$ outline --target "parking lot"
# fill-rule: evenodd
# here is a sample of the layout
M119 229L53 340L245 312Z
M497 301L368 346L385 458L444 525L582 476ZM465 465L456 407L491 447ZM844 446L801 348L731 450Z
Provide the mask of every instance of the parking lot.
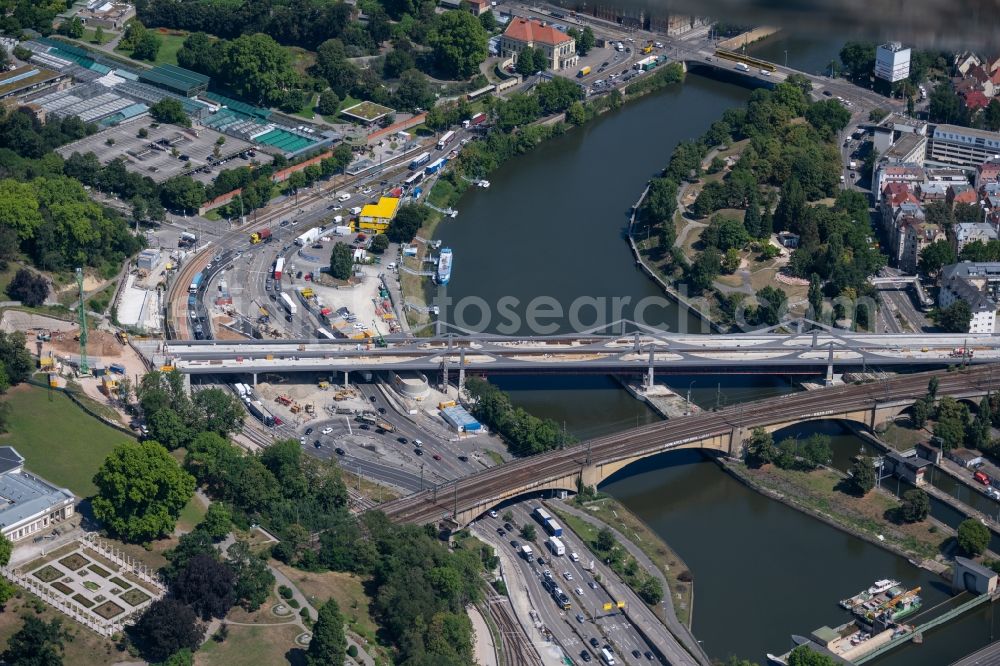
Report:
M93 152L103 166L117 158L123 158L128 170L151 178L158 183L177 175L192 172L206 166L215 159L213 154L221 134L205 127L183 128L175 125L154 123L147 117L111 128L61 147L57 152L65 158L75 152L83 154ZM220 155L222 159L252 150L255 146L245 141L227 136L220 148ZM256 152L258 159L269 159L260 152ZM142 128L148 134L144 137L137 136ZM215 176L211 173L203 173L207 180ZM229 164L225 168L231 168L236 165Z

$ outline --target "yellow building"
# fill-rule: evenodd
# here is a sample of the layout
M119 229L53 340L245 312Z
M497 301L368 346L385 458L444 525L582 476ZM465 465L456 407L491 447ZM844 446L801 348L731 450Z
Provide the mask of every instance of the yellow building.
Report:
M358 217L359 229L373 231L377 233L381 233L385 231L394 217L398 209L400 202L400 198L388 197L380 197L378 203L374 204L369 204L363 207Z

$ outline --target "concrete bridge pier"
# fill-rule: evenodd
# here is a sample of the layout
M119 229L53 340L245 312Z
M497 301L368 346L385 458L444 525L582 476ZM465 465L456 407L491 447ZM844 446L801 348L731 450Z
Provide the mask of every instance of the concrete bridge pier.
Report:
M654 385L655 381L654 364L654 349L650 348L649 352L648 371L647 369L646 385L647 389L652 389Z
M191 375L188 373L183 373L183 384L184 390L187 395L191 395Z
M253 373L252 378L253 386L256 387L258 382L257 376L258 377L257 373Z
M640 336L638 332L635 332L633 338L633 350L636 354L641 351Z
M348 388L349 382L349 372L348 370L344 370L343 386L345 389Z
M441 387L443 392L447 395L448 393L449 380L448 371L448 358L446 355L442 360L442 383Z
M465 349L463 346L460 350L459 370L458 389L460 393L464 387L465 379Z
M834 349L832 344L830 344L828 352L828 359L826 376L825 381L825 386L830 386L833 384L834 376Z

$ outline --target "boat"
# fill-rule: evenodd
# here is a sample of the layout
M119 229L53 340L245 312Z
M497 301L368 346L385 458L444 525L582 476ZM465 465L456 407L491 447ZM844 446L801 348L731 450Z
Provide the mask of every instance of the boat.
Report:
M437 266L437 282L441 285L447 285L450 280L452 268L452 250L449 248L441 248Z
M892 588L900 585L900 582L890 579L881 579L876 581L868 588L849 598L840 601L840 606L847 610L851 610L870 601L878 595L886 592Z
M489 188L491 184L489 180L482 179L477 182L477 185L482 188Z

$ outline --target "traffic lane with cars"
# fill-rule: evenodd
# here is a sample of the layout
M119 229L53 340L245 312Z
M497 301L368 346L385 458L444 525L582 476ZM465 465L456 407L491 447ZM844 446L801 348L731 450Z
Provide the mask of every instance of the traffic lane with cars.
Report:
M588 651L593 659L599 659L601 647L607 644L623 663L650 663L643 653L654 654L644 640L632 628L627 619L616 610L609 613L603 610L604 604L618 602L597 583L588 569L591 555L575 537L564 532L565 556L555 556L543 545L549 536L530 514L530 507L518 504L498 509L496 518L488 514L478 521L495 535L500 545L513 550L512 541L522 544L526 543L517 533L522 525L530 523L535 526L538 543L529 544L536 551L532 562L517 558L525 576L536 584L532 591L541 599L539 611L546 617L546 623L575 660L579 660L581 651ZM556 583L570 599L572 607L569 611L561 610L551 595L543 586L545 570L549 570ZM514 533L508 532L501 518L507 510L513 514ZM605 576L605 584L613 590L619 583ZM581 558L576 563L570 558L574 551ZM634 649L640 656L638 660L631 654ZM591 642L594 638L598 643L596 649ZM582 622L577 618L578 614L583 616Z

